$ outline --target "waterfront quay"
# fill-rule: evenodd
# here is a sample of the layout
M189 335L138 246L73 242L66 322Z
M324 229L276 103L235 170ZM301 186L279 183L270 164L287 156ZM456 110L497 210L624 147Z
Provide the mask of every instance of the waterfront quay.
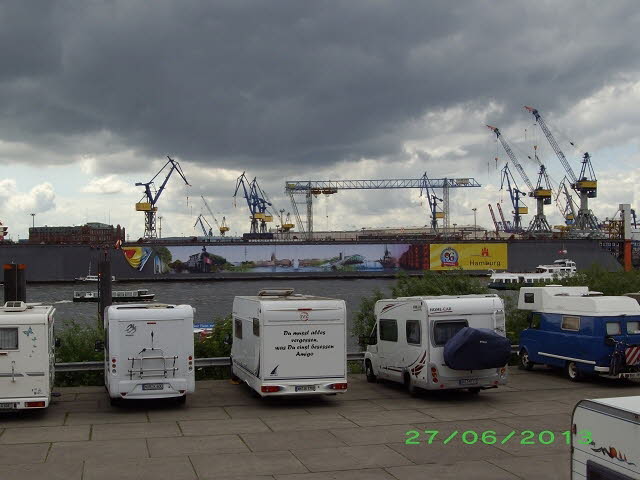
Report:
M640 395L640 383L595 379L573 384L556 371L540 368L527 372L511 367L509 385L475 395L464 392L424 392L413 398L399 385L388 383L368 384L363 375L349 375L349 390L342 395L308 398L256 398L245 385L223 380L197 382L196 393L190 396L184 406L146 401L112 408L103 387L58 388L59 395L47 411L0 414L0 469L3 479L71 480L132 479L140 480L164 478L174 480L215 479L252 479L322 480L335 479L392 480L473 478L479 480L538 479L569 479L569 448L562 433L569 429L573 406L581 399ZM486 431L494 431L498 441L491 445L491 437L473 442L474 434L466 433L467 444L459 437L465 432L476 432L479 437ZM410 430L419 431L418 445L405 444ZM533 444L521 444L525 429L535 433ZM429 446L426 430L439 432ZM446 444L444 442L455 430L461 434ZM502 441L512 431L517 433L503 445Z

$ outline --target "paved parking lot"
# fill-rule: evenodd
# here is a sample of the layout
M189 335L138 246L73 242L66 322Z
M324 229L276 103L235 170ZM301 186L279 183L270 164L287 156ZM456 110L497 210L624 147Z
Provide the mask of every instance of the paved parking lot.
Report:
M512 368L509 386L472 395L462 392L425 393L414 398L393 383L368 384L362 375L351 375L347 394L320 398L256 399L244 385L234 385L227 381L201 381L186 406L148 403L112 408L102 387L61 388L61 396L47 411L0 415L0 479L94 480L197 479L375 480L450 479L472 478L476 480L539 479L569 479L569 452L563 432L569 428L572 408L579 399L640 395L640 384L593 380L575 385L551 370L520 371ZM555 439L550 445L541 445L536 436L543 430L553 432ZM535 432L532 445L520 445L522 430ZM495 445L483 444L481 436L484 431L495 431ZM421 433L415 445L405 444L411 429ZM425 430L438 431L430 445ZM517 434L502 444L512 430ZM445 445L445 440L455 432L459 432ZM489 444L494 440L489 434L484 437ZM474 432L478 432L478 441L474 443ZM464 431L467 444L460 439Z

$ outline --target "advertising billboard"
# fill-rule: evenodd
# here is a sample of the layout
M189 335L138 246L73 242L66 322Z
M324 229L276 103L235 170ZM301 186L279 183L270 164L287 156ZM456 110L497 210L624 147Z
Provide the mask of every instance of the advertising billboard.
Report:
M430 270L456 270L460 269L465 270L506 270L508 267L507 243L454 243L450 244L431 244L430 249Z

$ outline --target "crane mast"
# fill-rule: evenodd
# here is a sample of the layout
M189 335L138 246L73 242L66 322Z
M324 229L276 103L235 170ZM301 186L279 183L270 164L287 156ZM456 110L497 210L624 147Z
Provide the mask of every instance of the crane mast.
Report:
M199 214L194 225L194 228L199 224L202 230L205 237L212 237L213 235L212 228L208 221L206 219L202 214ZM207 230L204 224L205 222L209 228L207 232Z
M434 233L437 233L438 229L438 219L445 219L445 213L439 206L443 199L438 197L435 193L434 189L431 187L431 183L425 171L422 177L423 181L423 185L420 190L420 195L424 192L427 199L431 216L431 227Z
M514 232L522 232L522 215L528 213L528 208L521 202L521 197L527 194L519 189L507 164L506 163L502 171L501 189L505 188L505 183L510 196L511 201L513 208L514 219L513 221L512 228Z
M580 200L580 204L574 224L576 230L590 234L600 232L599 222L593 213L589 208L588 199L597 197L597 179L591 161L590 155L585 152L583 156L580 177L576 177L575 173L551 132L537 109L529 106L524 106L526 110L532 113L541 129L564 168L571 183L571 188L578 193Z
M250 212L250 234L267 234L267 227L266 223L273 221L273 215L269 213L268 208L273 204L266 199L266 195L258 184L256 176L252 181L248 180L244 172L238 177L233 199L235 199L241 187Z

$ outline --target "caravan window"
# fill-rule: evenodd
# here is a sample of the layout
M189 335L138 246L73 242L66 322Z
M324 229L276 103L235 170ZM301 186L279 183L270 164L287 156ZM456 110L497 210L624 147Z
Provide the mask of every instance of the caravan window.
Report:
M406 320L406 338L408 344L419 345L421 344L421 334L420 321L416 320Z
M580 327L580 317L576 316L563 316L562 319L561 329L564 330L575 331L579 331Z
M609 335L620 335L621 333L621 326L619 322L607 322L606 325L606 334Z
M380 320L379 322L380 340L386 341L397 342L398 335L397 324L396 320Z
M459 331L463 328L468 327L468 322L465 320L457 320L455 321L449 321L437 322L434 324L433 337L434 342L436 346L442 346Z
M18 350L18 328L0 328L0 350Z
M587 472L586 480L634 480L629 476L614 470L605 465L595 462L591 460L587 460L587 467L586 474Z
M242 320L236 318L234 321L234 334L236 338L241 339L242 339Z
M525 293L524 296L524 303L534 303L534 298L535 300L534 293Z
M627 324L627 334L640 334L640 322L638 321L628 321Z

